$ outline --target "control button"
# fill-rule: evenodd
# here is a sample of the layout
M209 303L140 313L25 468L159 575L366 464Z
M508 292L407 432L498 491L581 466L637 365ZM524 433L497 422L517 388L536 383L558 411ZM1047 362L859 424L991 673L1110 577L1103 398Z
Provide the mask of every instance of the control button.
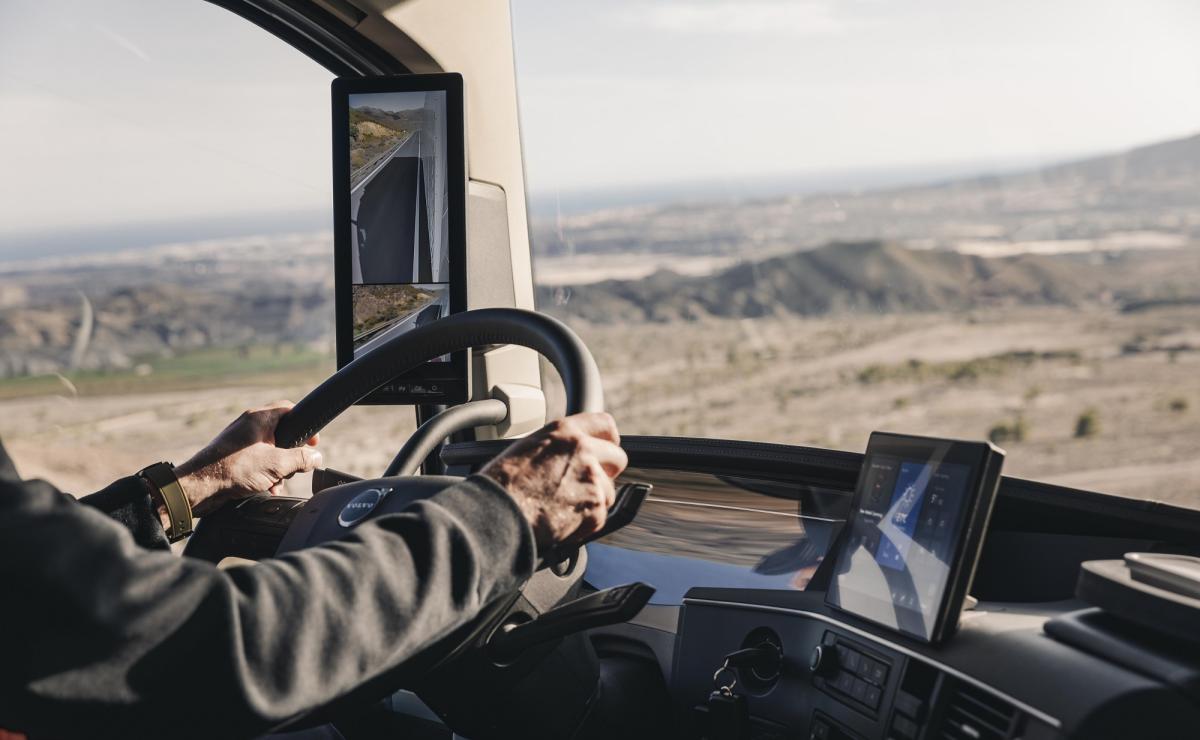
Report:
M888 671L888 666L880 661L867 659L867 665L862 672L862 675L870 681L882 687L886 682Z
M898 714L894 716L892 730L904 738L916 738L919 728L917 724L902 715Z
M904 691L898 691L895 698L894 703L895 709L917 722L923 721L925 710L925 703L920 699Z
M866 699L867 689L870 687L868 683L860 679L855 679L851 689L851 696L856 700L863 703L867 703Z
M881 700L882 692L880 688L876 686L868 685L865 697L865 703L875 709L878 709Z
M861 654L844 646L838 645L838 652L839 662L843 668L855 674L860 674L864 658Z
M830 736L830 726L821 719L816 719L811 726L810 731L809 740L827 740Z

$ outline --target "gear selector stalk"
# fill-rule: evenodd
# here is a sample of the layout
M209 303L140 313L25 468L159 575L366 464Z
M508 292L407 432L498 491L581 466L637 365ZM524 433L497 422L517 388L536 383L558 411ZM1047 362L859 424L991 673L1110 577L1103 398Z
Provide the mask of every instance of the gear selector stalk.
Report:
M588 629L624 622L637 615L655 592L655 588L644 583L637 582L603 590L559 606L528 622L502 627L491 638L488 649L493 660L499 664L509 663L533 646Z

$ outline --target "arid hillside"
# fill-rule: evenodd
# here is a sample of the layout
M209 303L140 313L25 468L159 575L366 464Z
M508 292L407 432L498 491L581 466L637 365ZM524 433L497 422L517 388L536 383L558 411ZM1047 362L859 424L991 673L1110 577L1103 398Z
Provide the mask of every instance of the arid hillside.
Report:
M555 313L596 322L667 322L711 317L742 318L958 311L991 307L1030 305L1061 306L1112 305L1119 307L1153 300L1200 301L1200 249L1129 253L1047 256L1031 254L994 258L948 251L911 249L896 244L865 242L834 244L757 261L746 261L708 275L691 276L663 270L639 280L611 280L572 286L542 286L539 290L540 305Z

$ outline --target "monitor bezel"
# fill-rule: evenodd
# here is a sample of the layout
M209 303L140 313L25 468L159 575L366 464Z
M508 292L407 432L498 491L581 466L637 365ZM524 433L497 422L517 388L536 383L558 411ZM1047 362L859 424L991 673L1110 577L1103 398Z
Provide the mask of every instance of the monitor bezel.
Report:
M831 551L834 560L825 594L825 603L831 608L887 629L892 633L925 643L937 643L949 638L957 630L961 613L977 567L987 526L997 493L1004 455L1003 451L986 441L965 441L880 432L873 432L870 438L846 521ZM936 606L933 625L929 635L921 635L886 624L841 605L834 597L843 557L864 497L868 466L873 456L878 455L916 461L930 461L937 457L940 462L970 466L971 471L969 488L959 514L958 535L952 548L953 554L941 602Z
M355 78L335 78L331 85L334 223L336 356L339 369L353 361L352 244L350 237L350 151L346 143L349 138L349 96L368 93L445 91L446 95L447 172L456 174L447 178L450 314L467 311L467 180L464 82L458 73L437 73ZM469 349L452 354L449 362L439 366L428 363L397 377L357 403L377 405L456 404L470 400L470 368ZM431 391L431 380L440 380L435 391ZM417 392L415 386L421 386L423 392Z

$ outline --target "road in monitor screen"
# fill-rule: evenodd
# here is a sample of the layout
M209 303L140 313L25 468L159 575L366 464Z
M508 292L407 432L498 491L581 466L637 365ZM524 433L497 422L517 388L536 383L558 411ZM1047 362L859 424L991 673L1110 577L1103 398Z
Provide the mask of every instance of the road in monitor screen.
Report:
M449 262L446 91L414 91L349 95L350 204L353 284L415 283L437 283L449 281Z
M423 284L353 285L351 295L353 315L353 348L356 357L399 335L447 315L449 311L449 284ZM447 362L450 356L442 356L433 362Z

